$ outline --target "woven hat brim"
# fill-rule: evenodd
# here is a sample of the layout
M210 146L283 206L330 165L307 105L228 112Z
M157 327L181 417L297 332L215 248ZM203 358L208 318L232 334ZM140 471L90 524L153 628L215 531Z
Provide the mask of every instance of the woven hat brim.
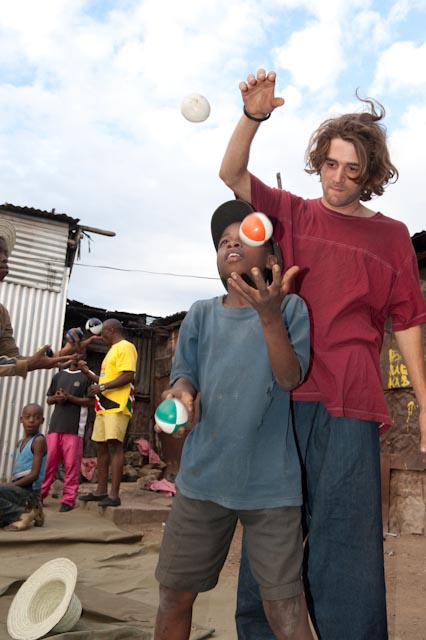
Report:
M5 240L9 256L11 254L15 245L16 241L16 231L14 225L9 221L3 218L0 218L0 238L3 238Z
M77 576L77 567L72 561L66 558L57 558L42 565L22 584L15 596L9 609L7 620L7 627L9 635L15 640L37 640L51 631L64 616L67 611L74 593ZM52 601L57 598L61 599L52 610ZM49 593L51 597L49 602Z

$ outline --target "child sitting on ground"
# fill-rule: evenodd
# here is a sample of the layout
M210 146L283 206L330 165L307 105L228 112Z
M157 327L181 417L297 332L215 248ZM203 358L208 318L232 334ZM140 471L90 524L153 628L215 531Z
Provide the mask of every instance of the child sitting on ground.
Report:
M47 456L47 446L45 437L39 430L44 421L43 410L40 405L33 403L25 406L22 411L21 421L26 436L18 442L16 450L11 482L0 484L0 527L7 531L20 531L28 528L33 524L37 526L43 526L44 518L40 497L40 490L44 475Z
M198 593L212 589L217 583L238 519L242 523L251 568L260 586L266 616L278 640L311 640L302 580L301 472L290 416L289 391L301 382L308 368L310 343L308 313L302 298L288 294L290 283L299 268L294 266L281 276L281 254L274 240L256 248L242 244L239 235L240 222L253 210L248 203L236 200L222 204L213 214L211 226L219 274L227 290L225 296L197 302L191 307L180 329L171 375L171 387L162 396L179 398L186 406L191 418L195 397L199 391L201 400L200 419L185 441L173 504L166 525L156 573L160 586L160 600L155 629L155 640L187 640L190 635L193 605Z

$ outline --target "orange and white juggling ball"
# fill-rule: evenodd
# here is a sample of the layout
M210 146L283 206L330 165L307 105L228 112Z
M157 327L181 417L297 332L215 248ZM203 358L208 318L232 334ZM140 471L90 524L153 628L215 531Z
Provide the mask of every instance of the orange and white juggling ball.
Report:
M239 234L242 242L250 246L260 246L267 242L271 238L273 231L273 227L271 221L265 214L258 212L253 212L244 218L240 226Z

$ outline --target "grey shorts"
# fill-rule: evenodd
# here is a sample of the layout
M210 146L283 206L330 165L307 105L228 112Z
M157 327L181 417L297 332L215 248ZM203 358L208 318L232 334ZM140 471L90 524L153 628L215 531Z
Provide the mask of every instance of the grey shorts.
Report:
M296 596L303 591L302 575L303 545L300 507L283 507L253 510L231 510L212 502L190 499L177 492L166 525L155 575L159 583L174 590L197 593L210 590L216 585L222 568L227 556L238 519L243 526L247 552L252 572L259 585L264 600L280 600Z

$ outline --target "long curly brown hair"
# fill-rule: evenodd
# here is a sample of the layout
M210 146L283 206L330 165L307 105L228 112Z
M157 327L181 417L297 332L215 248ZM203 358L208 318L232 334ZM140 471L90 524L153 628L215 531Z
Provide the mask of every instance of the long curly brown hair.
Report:
M305 155L305 171L309 174L319 174L326 159L331 141L336 138L340 138L353 144L357 153L360 165L360 173L355 182L362 186L360 201L370 201L373 195L379 196L383 194L388 183L396 182L399 176L397 169L391 162L386 139L386 128L380 121L385 117L385 109L381 104L370 98L363 99L356 93L357 98L368 106L368 110L356 113L351 113L328 119L321 124L311 137Z

